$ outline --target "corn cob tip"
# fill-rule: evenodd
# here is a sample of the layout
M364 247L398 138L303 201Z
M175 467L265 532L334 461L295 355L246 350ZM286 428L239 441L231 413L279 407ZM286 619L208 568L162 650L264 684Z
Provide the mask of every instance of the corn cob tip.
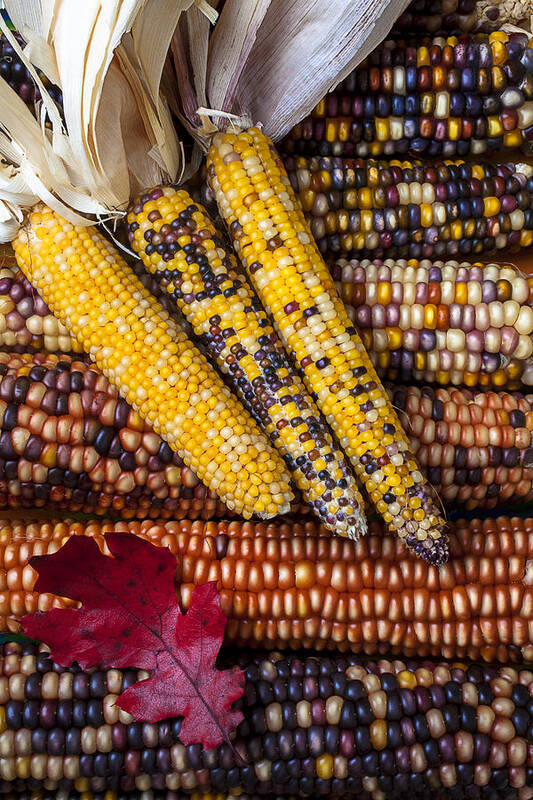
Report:
M368 532L368 526L365 514L361 513L354 516L354 523L348 526L343 533L343 535L352 540L357 541L361 536L365 536Z
M449 548L447 535L443 532L440 539L428 538L424 540L420 541L414 533L405 539L407 545L419 556L432 565L439 567L447 563L449 556Z

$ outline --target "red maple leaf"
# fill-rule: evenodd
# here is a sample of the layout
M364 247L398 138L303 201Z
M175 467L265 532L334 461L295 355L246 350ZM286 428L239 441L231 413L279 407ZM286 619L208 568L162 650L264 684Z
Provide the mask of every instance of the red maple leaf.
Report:
M75 660L83 667L150 669L151 677L131 686L119 696L118 705L140 721L154 722L174 716L183 716L179 739L186 745L200 742L207 749L226 741L242 719L241 712L231 708L233 702L242 696L244 689L244 673L238 669L219 671L214 665L223 639L227 619L220 608L219 596L214 581L194 588L189 610L183 614L177 601L174 582L176 559L168 549L156 546L131 534L110 532L105 535L106 544L113 557L105 556L91 537L73 536L55 554L33 557L29 563L39 574L34 591L48 592L81 602L80 609L55 609L26 616L20 620L26 634L47 644L56 663L69 667Z

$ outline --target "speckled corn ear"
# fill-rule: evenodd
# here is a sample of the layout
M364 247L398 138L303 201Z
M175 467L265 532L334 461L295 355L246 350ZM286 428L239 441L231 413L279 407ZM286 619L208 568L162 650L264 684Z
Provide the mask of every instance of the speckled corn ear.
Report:
M31 557L53 552L71 536L90 536L105 550L104 534L109 531L129 532L168 549L177 557L177 594L183 610L190 606L193 587L209 580L216 580L222 609L228 618L226 641L241 646L261 646L365 653L369 656L385 652L406 657L440 657L516 663L533 661L533 647L527 614L533 603L533 586L528 578L533 551L533 518L512 517L465 520L450 524L450 562L438 568L420 561L393 535L385 532L383 523L370 523L369 535L355 542L333 536L309 516L306 521L251 522L151 520L126 522L43 522L5 521L0 527L0 568L5 569L5 583L0 610L0 630L18 630L18 621L23 614L73 606L73 601L35 591L36 572L28 565Z
M203 800L219 800L218 792L231 798L332 797L374 800L429 800L433 797L503 797L515 800L530 800L533 781L533 763L528 739L533 723L533 673L528 668L413 660L370 660L347 654L325 655L244 653L237 658L245 672L244 717L231 744L206 751L197 745L183 746L179 741L180 721L176 719L153 724L138 724L115 703L120 692L149 673L143 670L73 670L56 665L34 644L10 643L2 645L0 732L2 739L0 790L12 800L14 791L45 800L56 790L80 800L114 800L142 798L145 791L156 800L202 799L202 792L213 792Z
M239 256L266 310L271 314L286 350L294 360L306 384L349 458L375 506L390 528L420 555L437 565L447 559L447 547L443 521L437 508L431 488L425 483L398 419L337 293L331 276L315 245L287 175L270 140L256 127L247 131L216 135L208 155L208 179Z
M288 156L284 160L292 185L301 203L320 251L328 262L340 256L368 257L447 258L500 250L507 254L533 244L533 167L527 164L480 165L458 161L427 164L417 161L384 161L313 156L309 158Z
M304 498L328 528L338 534L356 538L366 530L362 499L349 464L337 445L333 441L327 425L288 359L270 320L258 301L245 276L238 270L235 258L226 248L204 209L193 202L188 192L170 187L157 187L134 201L128 216L128 230L131 247L139 254L145 266L187 319L213 359L245 406L256 419L282 456Z
M330 267L337 289L381 377L408 383L413 381L473 387L516 389L533 384L533 277L524 275L511 264L487 264L452 261L437 262L396 259L351 261L340 259Z
M14 243L17 262L26 276L40 292L44 300L127 401L168 443L229 508L246 517L254 515L269 517L288 510L292 496L284 463L250 416L233 396L202 354L190 342L115 250L96 228L74 226L43 205L31 214Z
M293 129L282 143L281 151L304 155L371 156L405 154L450 158L520 147L529 152L533 138L533 50L527 32L507 32L499 30L489 34L469 34L403 42L387 41L379 47L315 107L311 115Z

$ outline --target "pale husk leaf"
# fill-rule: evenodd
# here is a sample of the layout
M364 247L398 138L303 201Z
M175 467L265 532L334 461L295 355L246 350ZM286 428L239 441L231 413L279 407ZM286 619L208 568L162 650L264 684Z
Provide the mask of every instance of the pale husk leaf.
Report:
M204 104L204 96L210 109L228 112L263 125L265 132L275 140L279 139L297 122L309 113L319 100L342 79L385 38L395 20L408 4L406 0L318 0L226 0L210 38L206 87L196 87L197 108ZM212 128L224 126L223 118L217 117L211 127L190 114L191 97L182 98L182 110L198 140L207 147ZM181 90L190 57L186 54L179 59L174 55L178 86Z
M197 113L198 106L206 105L207 75L210 40L213 28L203 6L197 4L192 6L180 20L174 32L171 43L171 52L174 64L175 78L173 84L166 79L163 85L166 92L171 92L169 101L174 112L192 135L196 136L198 127L203 124ZM211 0L212 11L215 15L219 0Z
M163 69L173 33L181 14L187 10L196 11L194 0L147 0L131 29L123 38L117 54L124 72L130 82L146 126L152 131L158 153L157 160L164 164L166 172L173 177L177 175L180 165L180 152L168 106L160 91Z
M227 0L220 19L213 32L210 44L209 61L209 102L217 109L225 111L237 111L232 105L235 89L257 37L259 28L264 20L272 0L255 0L244 7L236 0Z
M0 173L0 237L13 235L25 209L40 198L68 219L79 224L94 222L94 217L114 216L126 207L133 194L151 185L176 178L180 168L181 151L166 103L159 90L162 69L172 33L180 14L196 0L5 0L5 6L11 18L28 43L20 55L38 83L43 99L36 118L4 80L0 79L0 154L8 163ZM63 96L63 118L59 113L33 65L44 71L48 79L60 86ZM120 43L127 39L130 44L129 55ZM117 48L123 58L118 61Z

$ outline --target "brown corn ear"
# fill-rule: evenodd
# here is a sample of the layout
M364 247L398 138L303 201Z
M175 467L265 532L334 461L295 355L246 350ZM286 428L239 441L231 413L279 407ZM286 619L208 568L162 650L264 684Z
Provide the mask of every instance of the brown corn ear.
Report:
M17 629L17 618L28 612L71 605L67 600L34 592L36 574L28 564L32 556L54 552L72 536L91 536L105 552L104 533L111 531L131 532L159 546L168 547L176 557L180 601L187 609L195 584L216 580L223 609L228 618L227 640L240 646L349 651L373 655L389 652L411 656L432 656L506 662L517 662L533 660L532 634L533 618L533 518L501 517L454 522L450 532L450 562L439 568L420 562L378 524L373 522L368 536L356 542L335 538L312 521L260 523L234 521L57 522L36 523L6 522L0 530L0 548L5 579L0 591L0 630Z

